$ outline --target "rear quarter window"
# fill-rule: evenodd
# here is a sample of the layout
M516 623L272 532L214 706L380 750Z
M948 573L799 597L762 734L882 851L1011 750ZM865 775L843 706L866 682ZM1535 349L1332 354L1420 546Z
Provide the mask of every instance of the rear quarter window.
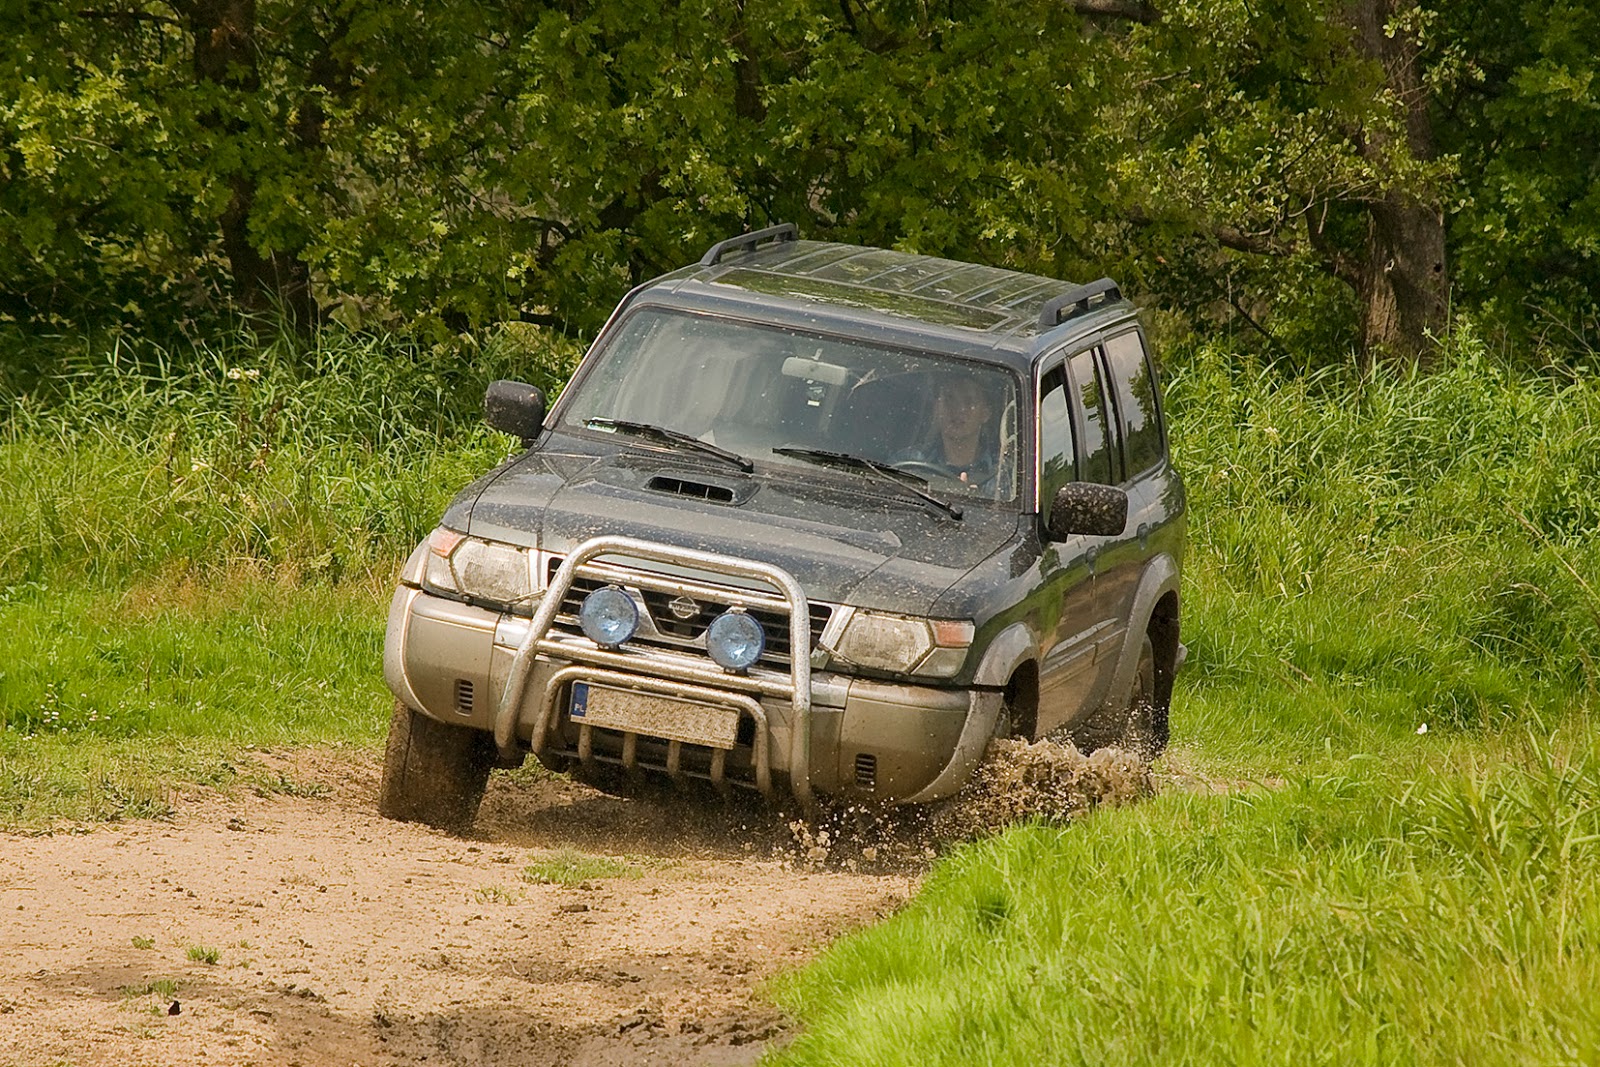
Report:
M1162 427L1153 368L1140 335L1136 332L1128 332L1109 339L1105 344L1105 352L1116 395L1116 404L1121 424L1126 474L1130 479L1159 464L1164 454Z

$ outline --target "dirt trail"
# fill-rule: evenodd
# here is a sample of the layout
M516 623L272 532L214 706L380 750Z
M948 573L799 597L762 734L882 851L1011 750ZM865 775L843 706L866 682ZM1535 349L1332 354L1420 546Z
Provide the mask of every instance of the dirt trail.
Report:
M258 795L250 789L179 799L172 820L92 827L44 836L0 835L0 1065L428 1064L747 1064L789 1026L754 990L762 979L798 964L836 935L886 914L911 894L915 875L809 870L796 864L780 823L683 805L647 805L616 800L564 781L495 778L471 840L380 820L372 811L377 766L315 753L262 757L271 772L320 796ZM521 876L527 866L568 847L627 858L640 877L595 879L581 886L531 884Z

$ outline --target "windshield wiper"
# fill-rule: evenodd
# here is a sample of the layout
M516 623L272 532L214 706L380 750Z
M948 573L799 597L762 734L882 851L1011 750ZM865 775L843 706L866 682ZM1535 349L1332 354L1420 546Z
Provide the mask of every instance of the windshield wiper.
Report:
M713 456L732 464L747 473L754 470L753 462L740 454L699 439L689 434L652 424L598 417L587 420L584 425L588 428L606 430L646 438Z
M835 466L871 472L883 480L907 490L957 520L962 518L963 512L961 508L926 491L923 487L928 484L925 479L877 461L847 453L811 448L781 446L772 449L772 453L827 466Z

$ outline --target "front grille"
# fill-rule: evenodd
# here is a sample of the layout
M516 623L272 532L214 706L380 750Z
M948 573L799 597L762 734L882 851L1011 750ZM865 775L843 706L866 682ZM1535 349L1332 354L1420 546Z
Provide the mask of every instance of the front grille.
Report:
M695 611L680 619L673 609L674 602L683 599L672 593L647 589L642 591L645 609L662 638L658 641L643 633L633 640L670 647L701 644L711 621L731 607L735 600L695 600ZM788 668L792 654L788 616L784 612L752 607L748 612L761 623L766 635L766 647L761 660L762 665ZM556 622L570 629L577 628L577 615L585 596L609 583L579 576L575 579L563 600ZM809 607L810 648L815 648L834 610L827 604L811 603ZM547 579L554 576L562 561L557 557L550 560Z

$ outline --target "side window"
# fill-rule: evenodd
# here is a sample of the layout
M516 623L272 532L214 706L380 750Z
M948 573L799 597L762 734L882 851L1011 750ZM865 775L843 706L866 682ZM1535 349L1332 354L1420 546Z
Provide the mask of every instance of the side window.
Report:
M1048 513L1049 503L1060 486L1076 478L1075 454L1065 371L1059 364L1042 378L1038 413L1040 438L1040 490L1041 510Z
M1125 464L1130 477L1143 472L1158 464L1162 457L1162 430L1152 367L1138 332L1129 332L1107 340L1105 350L1112 378L1115 383L1117 405L1122 422Z
M1083 480L1116 485L1117 479L1111 447L1107 432L1107 410L1106 397L1093 349L1073 355L1070 368L1083 417L1083 453L1080 465L1080 476Z

